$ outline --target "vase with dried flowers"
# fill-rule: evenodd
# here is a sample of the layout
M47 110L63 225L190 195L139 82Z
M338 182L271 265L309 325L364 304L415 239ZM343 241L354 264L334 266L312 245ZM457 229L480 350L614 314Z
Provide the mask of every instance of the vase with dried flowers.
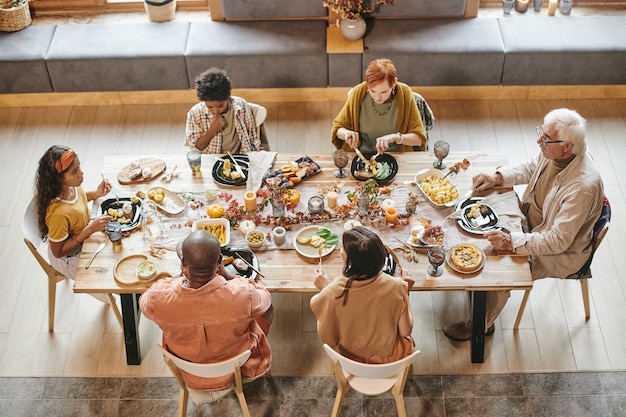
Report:
M323 0L323 6L328 8L342 18L339 25L343 36L350 40L357 40L362 38L366 30L366 24L363 19L364 15L371 13L379 7L383 5L395 5L396 0Z

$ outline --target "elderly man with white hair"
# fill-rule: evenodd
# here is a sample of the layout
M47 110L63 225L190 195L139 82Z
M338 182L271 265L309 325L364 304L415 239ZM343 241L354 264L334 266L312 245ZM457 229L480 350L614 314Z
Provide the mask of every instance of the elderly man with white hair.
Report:
M564 278L580 269L590 256L593 228L602 211L604 191L602 179L586 147L585 138L586 120L574 110L562 108L550 111L544 118L543 125L537 127L538 143L541 152L533 159L516 167L499 167L494 174L479 174L473 178L474 190L482 191L495 187L510 187L523 184L527 185L521 200L522 210L527 220L527 229L522 232L506 233L502 231L491 231L484 234L495 249L512 251L529 257L533 280L547 277ZM485 336L492 335L495 329L494 323L510 296L510 291L492 291L487 293ZM447 337L456 341L470 340L471 322L463 321L445 325L443 330Z

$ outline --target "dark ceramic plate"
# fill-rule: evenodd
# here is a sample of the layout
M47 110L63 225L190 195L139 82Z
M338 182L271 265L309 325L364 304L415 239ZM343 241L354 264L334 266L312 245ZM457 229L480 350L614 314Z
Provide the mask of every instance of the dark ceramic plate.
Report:
M212 173L213 178L218 184L233 187L244 186L247 182L249 167L249 159L247 155L239 154L233 155L234 160L238 163L247 178L239 178L235 180L224 176L223 173L224 162L221 160L217 160L213 166ZM225 155L220 158L224 160L228 159L234 161L229 155ZM234 171L234 163L231 163L231 171Z
M501 230L498 226L499 219L492 207L481 202L482 198L471 197L461 202L456 206L462 217L456 220L457 225L463 230L469 233L479 235L483 235L485 232L493 230ZM475 217L470 217L469 214L471 212L473 205L481 201L479 211Z
M298 164L299 168L308 167L308 174L302 177L301 181L305 181L313 176L318 174L322 171L320 166L313 160L308 156L304 156L294 161ZM263 184L267 184L266 180L269 178L276 177L281 179L281 184L286 187L290 188L289 179L284 177L283 176L283 172L279 169L272 171L270 171L264 175L263 180Z
M250 249L244 248L232 248L228 246L221 247L221 254L225 257L233 256L235 259L239 259L237 255L238 254L245 260L254 267L254 269L259 270L259 262L257 256ZM258 275L256 271L249 267L244 271L237 270L232 263L224 267L228 272L242 276L250 279L255 280ZM178 257L182 259L182 241L176 245L176 250Z
M384 178L375 178L379 185L386 185L390 183L394 179L398 172L398 164L396 159L392 156L388 154L384 153L376 158L377 162L386 163L390 166L391 170L390 174ZM357 156L355 156L352 161L350 170L353 177L359 181L363 181L367 179L362 177L356 176L355 173L359 172L364 170L366 163ZM374 155L375 155L375 152L365 153L362 155L369 159Z
M100 207L99 211L99 215L105 214L109 208L118 209L122 209L123 204L129 201L132 205L132 210L129 223L121 223L121 228L122 232L129 231L135 229L139 225L141 221L142 211L142 204L140 199L137 199L135 204L132 202L130 197L123 197L119 198L119 202L114 198L103 201Z
M255 268L253 269L259 270L259 264L257 256L251 250L244 248L233 248L226 246L221 248L221 252L224 257L233 256L235 260L240 258L236 255L238 254L250 264ZM229 272L234 273L252 280L255 280L257 276L257 272L249 267L244 271L240 271L234 267L232 263L224 267Z
M395 271L397 265L391 254L387 251L387 255L385 259L385 263L383 268L383 272L387 273L389 275L393 275Z

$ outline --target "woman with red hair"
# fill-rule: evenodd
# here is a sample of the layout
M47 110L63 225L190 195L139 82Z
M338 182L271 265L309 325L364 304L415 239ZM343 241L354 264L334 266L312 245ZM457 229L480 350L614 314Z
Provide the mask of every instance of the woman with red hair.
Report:
M424 125L411 88L407 85L397 81L397 73L394 64L388 59L381 58L373 61L368 65L365 75L365 81L352 89L344 106L333 122L331 139L336 148L342 148L347 151L351 151L357 148L362 152L411 151L416 147L420 150L426 150L427 142Z

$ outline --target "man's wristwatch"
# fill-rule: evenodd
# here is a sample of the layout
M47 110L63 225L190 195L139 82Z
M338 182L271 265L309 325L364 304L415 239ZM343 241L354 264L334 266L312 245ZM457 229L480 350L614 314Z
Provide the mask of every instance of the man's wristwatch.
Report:
M396 141L397 144L402 144L403 140L403 134L399 132L397 132L398 137L399 135L399 140Z

